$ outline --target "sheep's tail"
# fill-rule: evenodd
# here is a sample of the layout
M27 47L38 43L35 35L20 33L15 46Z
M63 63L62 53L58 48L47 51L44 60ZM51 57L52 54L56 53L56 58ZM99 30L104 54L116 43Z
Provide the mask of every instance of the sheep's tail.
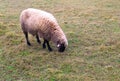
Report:
M25 25L24 22L21 22L21 27L24 33L25 31L26 33L25 29Z
M23 31L23 32L27 32L25 25L25 21L28 17L28 15L25 10L21 12L20 19L21 27Z

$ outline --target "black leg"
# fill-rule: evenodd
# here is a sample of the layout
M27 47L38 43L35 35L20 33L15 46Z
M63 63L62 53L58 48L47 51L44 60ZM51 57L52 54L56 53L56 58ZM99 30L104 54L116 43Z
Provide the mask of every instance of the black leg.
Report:
M43 48L46 48L46 42L47 44L48 50L51 51L52 51L52 48L50 46L48 41L44 39Z
M43 49L47 48L46 47L46 41L44 39L43 45Z
M52 51L52 49L49 44L49 41L45 40L47 44L49 52L50 51Z
M36 34L36 38L38 43L40 44L41 42L39 38L38 34Z
M24 32L27 43L27 45L31 46L31 44L28 39L28 33L26 32Z

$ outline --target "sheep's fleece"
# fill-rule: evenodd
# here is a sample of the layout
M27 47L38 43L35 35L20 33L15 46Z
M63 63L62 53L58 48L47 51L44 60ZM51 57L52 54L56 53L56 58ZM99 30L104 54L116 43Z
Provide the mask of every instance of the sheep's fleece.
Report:
M24 31L28 32L34 36L34 35L38 34L39 37L49 41L51 40L54 44L55 43L56 46L59 46L60 44L64 44L66 48L68 46L68 42L66 37L60 26L58 25L57 21L53 15L52 14L45 11L40 10L32 8L28 8L28 9L22 11L21 15L20 16L21 28L22 26L23 31ZM21 25L25 24L24 25L24 26Z

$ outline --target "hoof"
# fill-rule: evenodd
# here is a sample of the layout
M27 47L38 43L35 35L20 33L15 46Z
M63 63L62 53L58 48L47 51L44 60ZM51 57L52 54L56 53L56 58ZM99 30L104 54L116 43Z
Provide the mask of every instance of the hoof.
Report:
M27 45L30 46L31 46L31 43L28 42Z
M53 52L52 48L47 49L51 52L52 50Z

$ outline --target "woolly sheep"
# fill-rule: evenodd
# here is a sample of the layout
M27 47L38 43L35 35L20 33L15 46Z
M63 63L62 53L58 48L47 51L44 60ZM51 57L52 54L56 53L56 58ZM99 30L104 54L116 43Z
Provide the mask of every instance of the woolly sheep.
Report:
M60 26L58 25L57 21L52 14L45 11L40 10L32 8L28 8L28 9L22 11L21 15L20 16L20 21L22 29L26 39L27 44L30 46L31 46L31 42L30 44L28 37L28 33L33 34L31 35L36 36L37 42L40 43L41 43L40 39L38 38L43 38L44 40L43 44L42 44L44 49L45 47L46 49L46 45L47 43L48 50L51 51L52 51L52 49L49 44L49 41L52 41L57 47L59 52L64 52L65 48L68 46L68 42L66 37Z

